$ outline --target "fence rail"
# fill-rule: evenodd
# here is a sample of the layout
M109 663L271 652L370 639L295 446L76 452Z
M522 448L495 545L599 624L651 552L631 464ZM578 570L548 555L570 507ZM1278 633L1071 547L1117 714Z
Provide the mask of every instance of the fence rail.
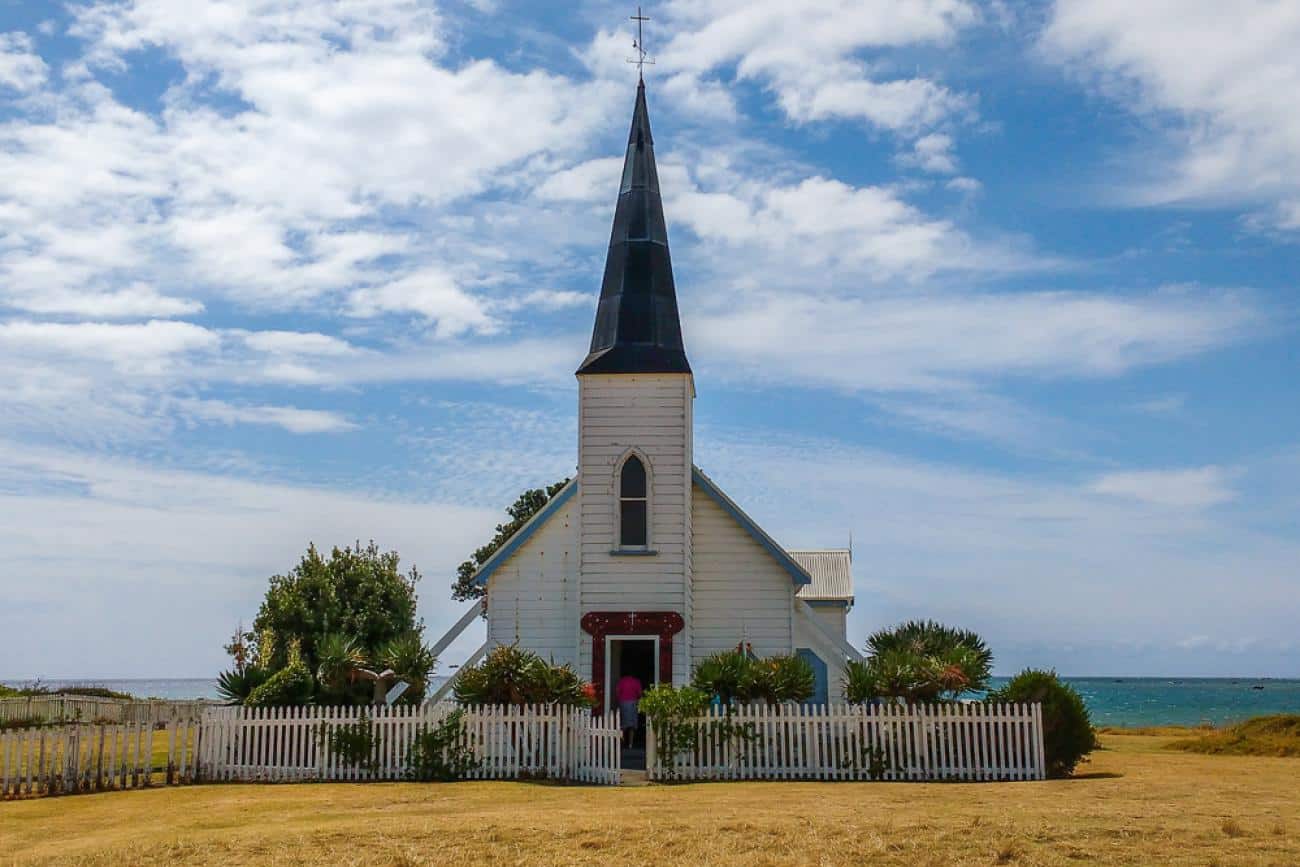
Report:
M194 721L174 721L161 728L150 722L109 725L81 725L16 729L0 734L0 798L63 794L191 783L196 771L195 758L200 739L200 724Z
M34 721L42 723L73 722L98 723L160 723L197 720L205 709L214 706L213 702L202 700L131 700L68 695L35 695L0 699L0 724L18 721Z
M969 704L905 705L739 706L729 716L719 707L690 725L687 745L674 755L664 755L667 748L652 721L648 731L647 768L650 779L719 780L1037 780L1045 778L1041 706L1037 704Z
M441 704L422 707L378 707L212 708L203 717L204 736L200 759L202 779L218 781L304 781L393 780L407 778L409 749L420 731L444 720L456 706ZM512 779L542 777L616 785L620 780L620 733L614 717L593 718L587 710L543 705L464 708L459 743L473 751L480 764L468 776L472 779ZM329 746L336 732L368 730L371 754L351 763Z

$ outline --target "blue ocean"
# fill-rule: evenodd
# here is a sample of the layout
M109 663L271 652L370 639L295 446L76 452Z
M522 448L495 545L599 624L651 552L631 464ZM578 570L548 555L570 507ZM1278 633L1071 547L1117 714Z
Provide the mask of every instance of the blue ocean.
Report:
M1099 726L1127 726L1225 724L1260 715L1283 713L1300 713L1300 679L1200 678L1106 678L1072 677L1066 679L1080 692L1088 706L1095 724ZM215 679L195 679L55 680L43 681L41 685L52 688L69 685L96 685L141 696L177 699L217 697ZM993 678L993 687L1000 686L1007 678Z

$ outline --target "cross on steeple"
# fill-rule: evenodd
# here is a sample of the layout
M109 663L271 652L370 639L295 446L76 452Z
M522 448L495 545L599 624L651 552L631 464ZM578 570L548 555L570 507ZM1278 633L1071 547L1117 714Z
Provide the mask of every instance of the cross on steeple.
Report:
M643 66L647 64L654 65L655 60L647 60L647 53L644 48L643 35L643 22L651 20L650 18L642 15L642 7L638 6L636 15L630 16L630 20L637 21L637 36L633 44L639 55L636 59L628 59L628 63L635 63L638 67L638 74L639 80L643 80Z

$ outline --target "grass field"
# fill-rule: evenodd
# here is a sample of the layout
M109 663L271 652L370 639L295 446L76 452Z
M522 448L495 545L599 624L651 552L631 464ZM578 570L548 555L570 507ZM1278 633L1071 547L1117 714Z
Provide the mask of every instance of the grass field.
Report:
M1300 757L1300 715L1290 714L1259 717L1225 728L1206 732L1197 732L1197 736L1180 738L1169 744L1169 748L1209 754Z
M721 864L849 864L1300 864L1300 764L1295 759L1188 754L1164 749L1174 736L1110 734L1077 779L1039 783L981 784L882 784L733 783L610 789L503 783L420 784L213 785L0 803L0 863L147 864L151 863L254 864Z

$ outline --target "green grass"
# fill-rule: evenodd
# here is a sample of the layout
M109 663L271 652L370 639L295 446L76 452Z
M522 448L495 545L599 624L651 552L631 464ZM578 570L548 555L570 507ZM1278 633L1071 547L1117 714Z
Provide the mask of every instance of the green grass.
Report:
M1198 737L1178 739L1166 745L1168 749L1207 754L1249 756L1300 757L1300 714L1285 714L1259 717L1222 729L1213 730Z

